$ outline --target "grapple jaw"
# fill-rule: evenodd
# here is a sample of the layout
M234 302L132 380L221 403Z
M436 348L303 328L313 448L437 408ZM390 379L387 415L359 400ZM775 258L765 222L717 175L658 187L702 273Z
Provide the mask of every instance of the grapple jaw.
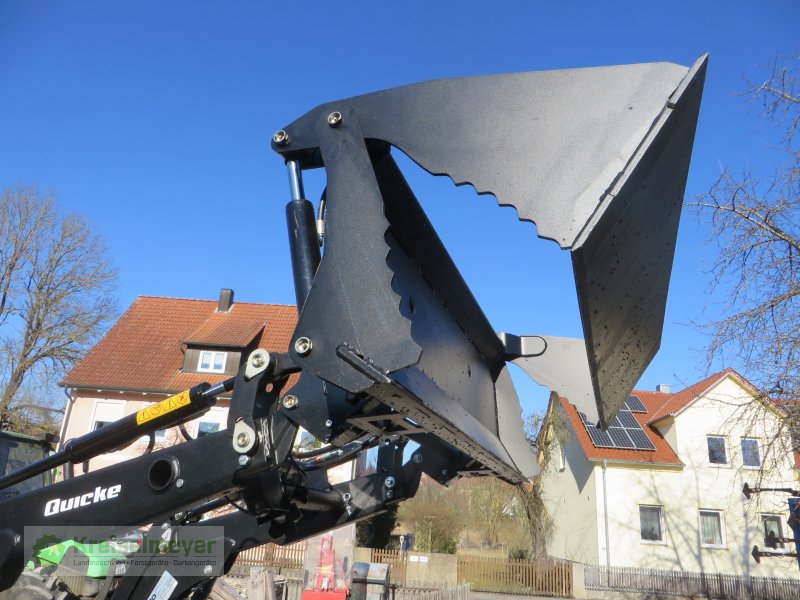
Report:
M444 482L458 473L492 472L510 481L521 481L539 470L522 427L517 396L505 363L518 362L532 377L573 401L586 413L606 422L615 414L659 347L676 236L706 66L705 55L690 68L664 63L435 80L342 100L318 107L285 128L272 147L302 169L325 167L327 175L325 249L302 309L294 338L313 339L313 352L293 355L306 377L318 378L350 398L378 400L379 408L347 409L329 397L315 414L336 413L358 429L398 431L449 456L449 467L431 459L425 471ZM400 149L431 174L448 176L517 209L520 220L535 222L538 234L571 251L585 340L497 335L472 295L392 158L391 147ZM309 418L297 417L313 434L332 436Z

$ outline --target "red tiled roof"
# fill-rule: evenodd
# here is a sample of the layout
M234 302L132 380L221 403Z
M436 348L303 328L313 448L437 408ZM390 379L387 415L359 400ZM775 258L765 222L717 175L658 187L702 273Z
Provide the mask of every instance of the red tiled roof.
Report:
M266 324L263 318L255 317L251 319L243 318L230 318L232 313L237 309L239 305L234 305L229 312L214 312L195 330L184 339L187 344L196 345L226 347L245 347L250 343Z
M660 434L654 425L659 421L670 416L674 416L693 401L707 392L720 381L729 375L733 375L743 384L751 388L756 394L760 394L757 389L733 369L728 368L674 394L636 390L631 391L642 401L647 413L632 413L655 447L655 451L651 451L595 447L575 407L564 398L560 398L561 404L584 452L589 460L604 460L634 462L649 464L682 464L674 451Z
M138 298L82 361L69 372L61 384L66 387L168 392L173 393L205 381L213 384L222 380L227 376L204 373L182 373L183 343L191 338L193 342L223 346L244 347L254 340L259 347L276 352L286 352L297 322L296 306L247 303L238 302L226 313L216 313L217 301L212 301L143 296Z
M654 423L663 418L674 415L726 376L731 373L735 373L734 369L728 368L721 372L715 374L681 391L670 396L664 403L649 419L648 423Z
M560 403L575 434L588 460L599 460L620 461L647 464L660 464L680 466L682 463L675 452L657 430L647 425L648 416L655 406L660 406L669 395L664 393L634 391L648 410L648 413L633 413L642 428L655 447L655 451L611 448L598 448L594 446L575 406L569 403L567 399L559 397Z

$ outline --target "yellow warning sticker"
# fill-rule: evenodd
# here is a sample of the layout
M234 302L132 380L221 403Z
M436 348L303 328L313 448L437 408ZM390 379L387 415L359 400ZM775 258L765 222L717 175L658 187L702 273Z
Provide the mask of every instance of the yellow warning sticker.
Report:
M137 425L141 425L147 422L176 410L191 403L189 391L187 390L170 397L154 405L143 408L136 413L136 419Z

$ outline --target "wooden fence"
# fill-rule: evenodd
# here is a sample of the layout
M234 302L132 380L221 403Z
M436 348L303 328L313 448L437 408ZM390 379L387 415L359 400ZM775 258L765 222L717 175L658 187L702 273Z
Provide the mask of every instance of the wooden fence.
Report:
M391 565L391 582L402 587L406 585L407 561L407 553L402 553L398 550L371 549L371 562L378 563L387 563Z
M762 577L751 577L712 573L687 572L619 567L586 566L584 571L585 575L585 587L589 589L685 596L699 595L709 598L778 600L797 599L800 594L800 580Z
M568 597L572 596L572 565L566 562L547 560L511 560L500 558L492 558L458 557L458 583L469 583L472 590L480 591L532 595L542 595Z
M305 542L300 542L295 544L283 546L279 546L274 544L267 544L255 547L244 551L239 554L236 561L236 565L251 566L267 566L279 568L302 568L304 563L305 551Z

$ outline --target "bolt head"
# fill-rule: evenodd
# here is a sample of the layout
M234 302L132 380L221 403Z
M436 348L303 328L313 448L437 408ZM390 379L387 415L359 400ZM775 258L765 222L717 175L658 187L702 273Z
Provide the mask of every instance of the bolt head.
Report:
M389 499L393 498L394 494L393 490L390 489L386 491L386 498Z
M289 138L288 133L284 130L280 129L273 136L273 142L279 146L284 146L288 144Z
M328 115L327 120L329 126L334 128L339 127L342 123L343 120L341 112L335 111Z
M311 339L307 337L303 336L298 338L295 343L294 347L297 354L301 356L306 356L312 351L313 347L313 343Z
M238 462L240 466L245 467L249 465L251 461L250 457L246 455L240 455L238 459Z
M333 423L331 420L326 420L325 424L328 428L332 427Z
M387 489L391 489L395 486L396 482L395 478L393 476L389 476L384 480L384 484Z
M203 570L204 575L209 575L211 574L213 570L211 565L206 565Z
M413 462L417 464L419 464L423 462L423 455L419 453L415 453L412 458Z
M250 436L246 432L242 432L238 434L236 442L238 447L242 448L247 446L250 441Z
M177 488L182 488L184 484L184 480L179 478L175 482L175 484Z
M264 354L257 354L253 356L252 361L252 365L257 368L261 368L265 363L265 359L263 355Z
M299 400L297 396L291 394L287 394L282 400L282 404L285 408L290 410L295 408L299 404Z

